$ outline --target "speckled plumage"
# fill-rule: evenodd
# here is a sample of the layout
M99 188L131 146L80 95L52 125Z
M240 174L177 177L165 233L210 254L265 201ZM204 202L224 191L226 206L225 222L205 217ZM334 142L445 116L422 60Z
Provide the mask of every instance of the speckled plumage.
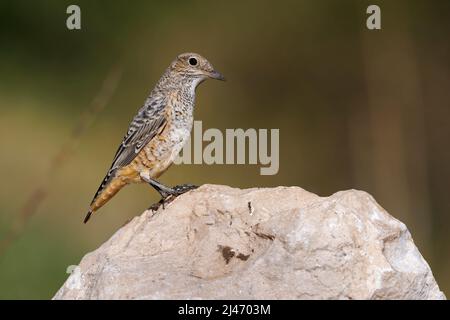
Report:
M195 99L195 90L198 85L208 78L223 80L223 76L215 70L206 59L196 53L185 53L178 56L168 67L147 99L130 124L127 132L115 155L112 165L92 200L85 222L89 219L91 214L100 208L124 186L130 183L148 182L157 178L169 168L189 137L192 128Z

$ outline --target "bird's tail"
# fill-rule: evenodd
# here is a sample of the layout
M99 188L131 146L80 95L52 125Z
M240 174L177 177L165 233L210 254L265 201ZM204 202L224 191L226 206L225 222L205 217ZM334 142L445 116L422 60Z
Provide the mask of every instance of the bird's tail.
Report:
M84 224L89 220L92 214L100 208L114 196L121 188L127 184L126 180L119 177L114 177L111 179L107 176L105 178L106 184L105 182L100 186L93 199L89 208L89 210L84 220Z
M92 210L90 209L84 219L83 222L84 223L86 224L90 218L93 212L94 211L90 211Z

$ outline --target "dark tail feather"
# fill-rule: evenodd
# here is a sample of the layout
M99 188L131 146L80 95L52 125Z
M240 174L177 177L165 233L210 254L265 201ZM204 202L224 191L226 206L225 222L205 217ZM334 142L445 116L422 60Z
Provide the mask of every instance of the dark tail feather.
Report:
M92 212L90 209L86 216L84 220L85 225L86 224L90 218L92 213Z
M113 174L115 173L115 169L110 169L96 192L92 201L91 202L91 206L95 201L97 198L108 184L110 180L114 177ZM85 225L88 222L94 210L91 207L85 218L84 221Z

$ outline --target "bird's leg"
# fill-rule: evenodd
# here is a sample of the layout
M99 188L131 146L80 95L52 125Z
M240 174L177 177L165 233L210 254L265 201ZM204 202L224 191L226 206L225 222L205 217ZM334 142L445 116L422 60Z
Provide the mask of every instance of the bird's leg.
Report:
M162 184L155 180L151 179L147 182L161 195L161 200L156 203L152 204L149 208L153 211L157 211L161 205L165 210L165 204L171 201L170 199L172 195L176 193L177 192L173 189Z
M152 205L149 209L156 210L162 205L164 210L166 204L167 204L174 200L178 196L191 190L198 188L199 187L191 184L185 184L176 186L172 188L168 187L153 179L148 176L150 175L141 174L141 179L150 184L160 194L162 198L159 202Z
M173 201L176 197L189 191L199 187L194 185L188 184L178 185L172 188L167 187L163 185L156 181L152 181L151 185L161 194L162 198L159 202L153 204L148 208L153 211L157 211L161 205L164 210L166 205ZM161 190L161 186L165 188Z
M164 185L157 181L153 179L149 179L147 182L161 195L162 199L165 199L172 195L176 194L178 192L174 189Z

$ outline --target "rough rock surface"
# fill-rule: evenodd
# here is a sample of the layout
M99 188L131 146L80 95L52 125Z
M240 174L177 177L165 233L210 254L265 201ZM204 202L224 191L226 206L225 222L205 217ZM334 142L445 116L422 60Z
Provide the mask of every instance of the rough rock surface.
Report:
M176 199L163 210L159 209L156 213L146 211L116 232L113 237L96 250L86 255L53 299L311 299L446 299L434 279L430 268L417 249L405 225L391 216L367 193L353 190L339 192L329 197L320 197L297 187L258 188L245 190L215 185L205 185Z

